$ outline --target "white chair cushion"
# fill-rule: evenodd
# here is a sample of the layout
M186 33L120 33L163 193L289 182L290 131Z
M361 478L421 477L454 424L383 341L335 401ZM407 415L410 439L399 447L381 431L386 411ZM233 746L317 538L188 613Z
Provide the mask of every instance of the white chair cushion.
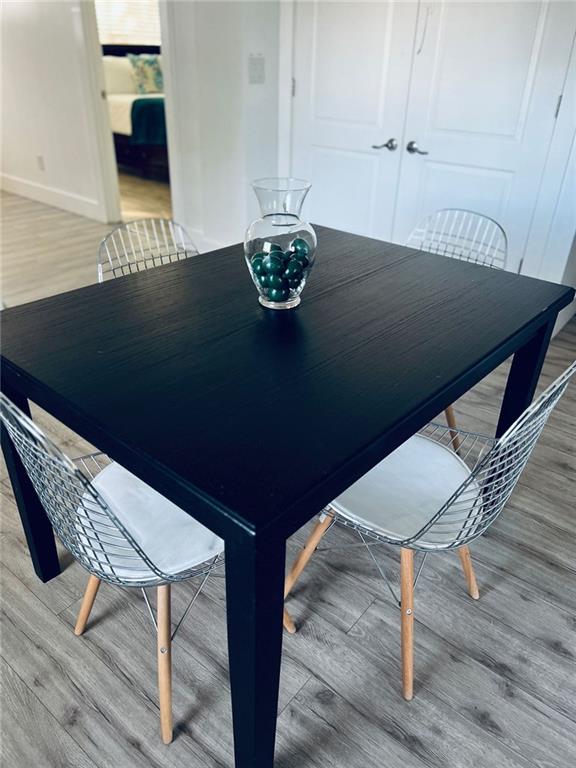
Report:
M118 464L113 462L97 475L93 484L114 514L156 567L166 574L174 575L192 569L222 553L225 545L221 539L182 510ZM126 561L128 568L114 567L114 572L117 577L128 582L157 581L158 577L147 566L134 570L134 562ZM110 551L110 555L115 561L120 551L112 545L104 544ZM81 536L85 545L87 537ZM96 523L97 530L101 527Z
M414 536L430 521L452 495L471 474L470 469L450 448L422 435L415 435L407 441L337 498L331 505L341 516L368 529L400 541ZM430 549L438 547L438 543L426 542L426 535L416 543Z
M136 81L134 75L134 70L130 61L126 56L103 56L104 75L107 94L136 94L137 90Z

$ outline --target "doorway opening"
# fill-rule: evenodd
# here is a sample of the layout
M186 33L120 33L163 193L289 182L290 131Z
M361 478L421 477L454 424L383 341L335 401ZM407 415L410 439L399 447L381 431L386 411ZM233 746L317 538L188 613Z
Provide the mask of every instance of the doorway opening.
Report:
M122 217L124 221L146 218L171 218L172 214L166 132L159 9L159 0L94 0L103 63L109 119L114 142Z

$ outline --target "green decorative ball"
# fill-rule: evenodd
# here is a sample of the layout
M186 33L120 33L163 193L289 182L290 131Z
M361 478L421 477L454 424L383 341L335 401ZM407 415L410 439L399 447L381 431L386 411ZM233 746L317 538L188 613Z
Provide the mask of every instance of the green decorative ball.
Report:
M301 277L299 278L290 278L287 280L289 288L294 289L292 290L297 289L300 285L302 280Z
M286 288L270 288L268 293L268 297L271 301L276 302L286 301L289 297L289 290L286 286Z
M293 257L289 262L284 272L284 276L289 279L292 278L296 278L300 279L304 268L300 260Z
M257 254L252 257L251 264L252 269L255 275L258 276L265 274L265 270L263 264L263 255Z
M257 276L258 283L260 284L262 288L268 288L269 286L269 277L268 275L264 273Z
M290 250L295 253L303 255L307 257L310 251L310 248L307 242L302 238L295 238L290 244Z
M296 252L292 254L293 258L293 260L297 260L301 263L302 269L304 269L308 267L310 263L308 256L304 254L299 252Z
M274 254L267 254L263 260L263 266L267 274L281 274L284 270L284 263L282 258Z
M288 282L285 278L280 275L273 274L268 276L268 286L271 288L284 288L288 287Z

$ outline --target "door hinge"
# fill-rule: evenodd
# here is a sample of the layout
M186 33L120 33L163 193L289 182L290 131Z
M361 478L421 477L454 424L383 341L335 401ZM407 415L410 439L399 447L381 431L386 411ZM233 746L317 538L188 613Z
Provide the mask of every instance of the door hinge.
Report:
M563 94L560 94L558 98L558 99L555 111L554 118L555 119L557 118L560 110L563 97Z
M294 97L296 92L296 81L294 77L292 77L291 82L291 96Z

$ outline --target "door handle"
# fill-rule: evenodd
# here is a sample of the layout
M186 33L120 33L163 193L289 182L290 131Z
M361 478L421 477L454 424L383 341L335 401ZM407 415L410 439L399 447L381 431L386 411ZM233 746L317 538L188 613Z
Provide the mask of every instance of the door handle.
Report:
M372 145L372 149L379 149L386 148L391 151L395 151L398 147L398 143L395 138L391 138L386 142L379 145Z
M430 152L419 149L416 141L411 141L407 144L406 149L407 151L412 154L416 153L422 155L428 155L429 153Z

